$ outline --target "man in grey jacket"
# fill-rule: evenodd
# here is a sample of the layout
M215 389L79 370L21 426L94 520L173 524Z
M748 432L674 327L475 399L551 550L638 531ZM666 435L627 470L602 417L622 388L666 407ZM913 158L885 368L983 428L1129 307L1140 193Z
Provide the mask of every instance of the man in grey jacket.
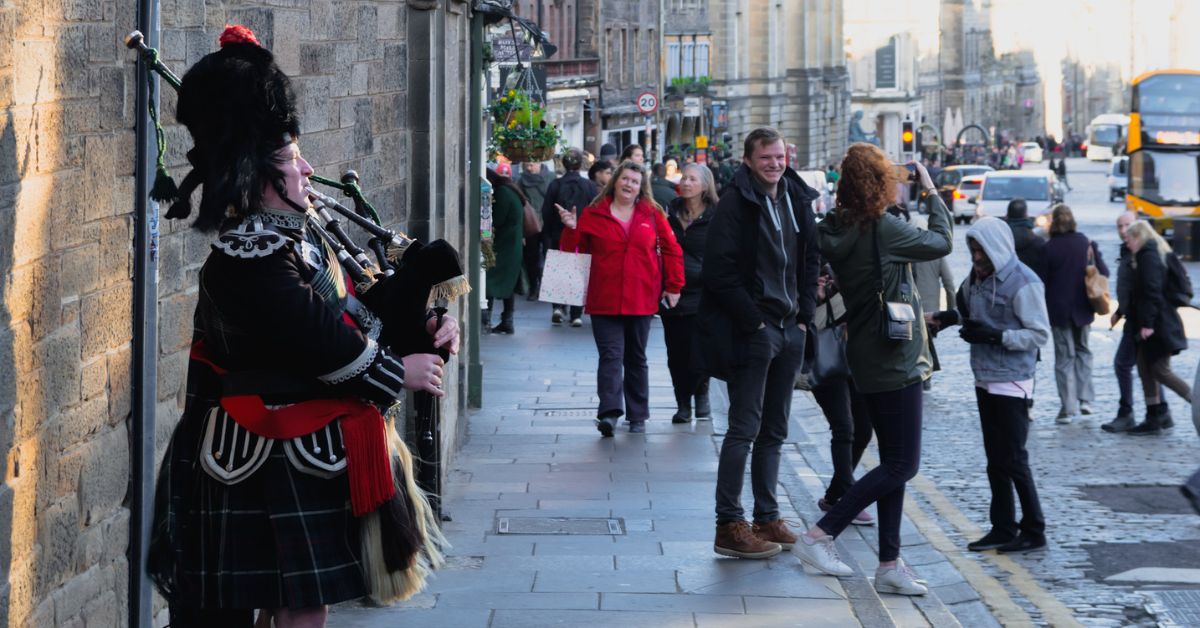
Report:
M977 220L966 235L974 269L959 289L957 300L964 323L960 336L971 345L971 360L992 498L990 514L992 528L984 537L967 545L970 551L1024 552L1045 547L1045 523L1028 459L1026 444L1038 351L1051 337L1043 284L1034 271L1017 259L1011 229L999 218L985 217ZM1012 495L1015 486L1023 516L1018 524Z

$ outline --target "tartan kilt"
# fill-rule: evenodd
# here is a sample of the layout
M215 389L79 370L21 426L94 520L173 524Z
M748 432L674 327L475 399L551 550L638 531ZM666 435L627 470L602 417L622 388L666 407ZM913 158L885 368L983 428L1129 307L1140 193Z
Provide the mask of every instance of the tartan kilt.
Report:
M244 480L230 487L212 478L200 467L199 458L207 404L190 404L172 438L159 477L151 549L150 572L171 604L209 609L300 608L325 605L363 597L368 593L362 560L358 521L352 514L346 473L328 480L299 472L288 460L281 443L276 443L264 464Z

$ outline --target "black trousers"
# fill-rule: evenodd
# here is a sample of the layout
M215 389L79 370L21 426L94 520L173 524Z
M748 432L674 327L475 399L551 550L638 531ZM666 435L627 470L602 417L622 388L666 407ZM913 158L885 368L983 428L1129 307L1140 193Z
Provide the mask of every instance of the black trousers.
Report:
M592 329L599 356L597 375L597 387L599 399L598 417L619 417L625 414L628 422L640 422L649 418L648 397L648 370L645 353L652 316L609 316L592 314Z
M537 236L525 238L523 249L523 266L530 284L529 290L531 295L536 295L537 289L540 285L544 255L543 249L544 245L542 238Z
M858 480L817 524L826 533L835 537L841 534L857 514L873 502L877 504L879 533L879 561L884 562L898 559L900 546L900 528L906 482L914 477L919 470L923 400L923 390L921 381L898 390L863 394L878 442L881 463Z
M718 525L744 519L744 513L740 500L747 459L753 454L750 464L752 489L754 497L754 521L764 523L780 518L776 490L782 445L787 436L790 410L796 375L803 361L806 338L804 332L793 325L785 328L766 327L745 338L747 358L728 383L730 404L727 431L721 446L717 476L716 499L716 521Z
M709 386L709 378L697 373L692 355L695 331L695 315L666 315L661 317L667 353L667 361L676 400L679 407L690 407L692 396L707 394Z
M865 399L857 390L850 379L846 378L813 388L812 394L825 415L831 431L830 449L833 468L833 475L824 497L825 502L832 507L855 483L854 474L862 455L872 438L873 430Z
M1013 536L1020 532L1038 538L1044 536L1045 522L1028 459L1026 447L1029 425L1028 405L1026 399L992 394L977 386L976 393L987 465L986 470L992 494L990 518L993 531ZM1022 519L1017 524L1013 494L1014 487L1021 505Z

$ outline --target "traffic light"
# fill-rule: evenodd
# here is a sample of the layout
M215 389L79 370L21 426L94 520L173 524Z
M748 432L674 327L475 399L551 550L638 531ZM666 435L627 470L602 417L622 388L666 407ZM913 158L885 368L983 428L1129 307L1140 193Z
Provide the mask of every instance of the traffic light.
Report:
M909 121L904 121L902 124L902 151L905 152L910 153L915 151L915 135L913 122Z

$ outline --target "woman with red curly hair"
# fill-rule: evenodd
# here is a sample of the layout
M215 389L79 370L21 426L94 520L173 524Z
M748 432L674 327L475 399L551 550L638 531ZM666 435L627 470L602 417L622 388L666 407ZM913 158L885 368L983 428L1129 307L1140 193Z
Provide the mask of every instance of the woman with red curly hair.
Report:
M836 275L846 305L848 330L847 357L855 385L864 396L878 441L881 464L858 480L792 548L802 562L829 575L848 576L853 572L837 555L833 541L869 503L877 503L879 528L879 563L874 586L881 592L923 596L928 590L899 559L900 529L905 483L916 475L919 465L923 383L931 375L932 365L919 297L916 291L910 263L934 260L949 254L952 248L951 218L923 165L910 163L908 172L917 177L930 204L928 231L923 231L884 211L894 196L897 169L877 146L861 143L852 145L841 165L837 207L818 227L818 245ZM888 303L908 303L914 315L909 339L895 340L881 332Z

